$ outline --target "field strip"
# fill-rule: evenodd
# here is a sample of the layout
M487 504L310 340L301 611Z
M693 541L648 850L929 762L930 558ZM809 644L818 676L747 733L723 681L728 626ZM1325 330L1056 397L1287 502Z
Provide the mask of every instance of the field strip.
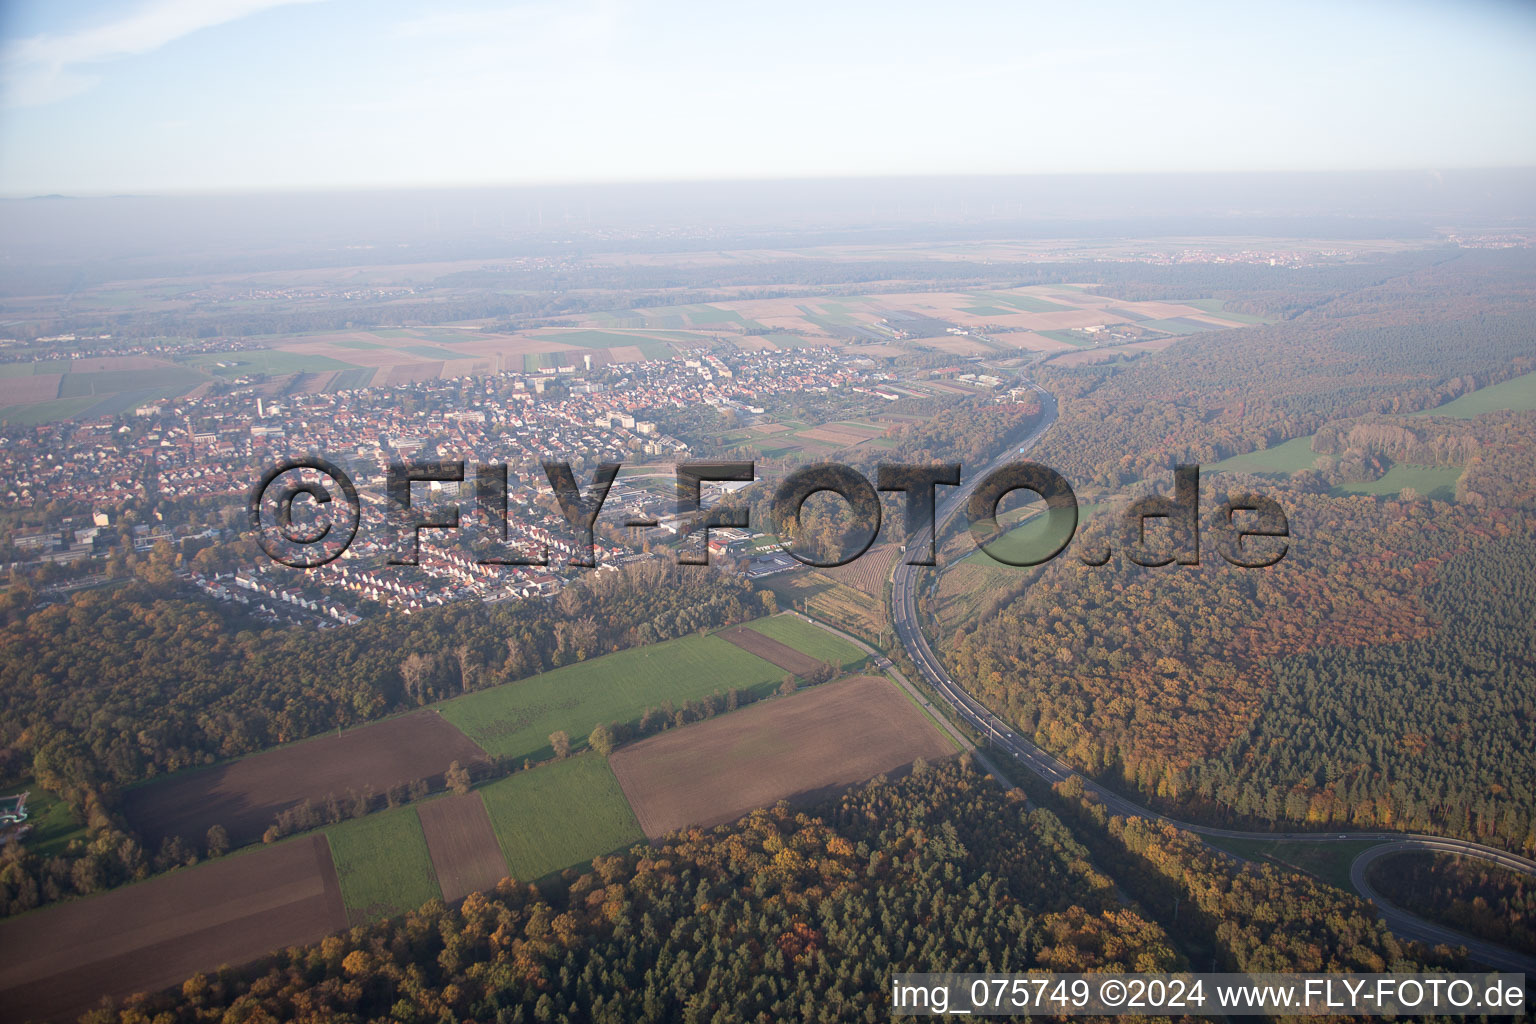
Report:
M219 927L241 919L292 905L322 895L325 887L319 878L307 878L277 885L267 889L211 904L191 915L153 920L117 931L111 930L112 920L93 922L93 938L70 946L68 959L77 963L87 963L106 959L121 952L125 948L141 948L176 939L186 934L189 925L205 928ZM0 972L0 988L36 978L49 969L37 961L55 959L50 953L30 960L9 961Z
M326 832L349 922L359 924L409 911L442 895L415 805L407 805L329 826Z
M634 812L605 760L593 752L517 773L479 789L512 878L527 883L568 867L587 864L595 857L623 850L645 841Z
M787 613L816 628L842 639L868 653L890 681L894 682L933 725L941 730L958 751L970 753L987 773L1006 789L1016 788L1011 779L998 768L995 762L966 737L946 715L938 710L883 654L844 631L798 612Z
M151 849L172 834L198 845L212 824L224 826L236 847L257 841L279 812L308 800L317 806L330 794L345 799L350 792L380 792L421 779L438 780L453 759L465 764L487 760L484 751L433 708L425 708L337 733L324 734L234 760L181 773L126 790L123 796L121 811Z
M878 775L905 767L918 758L938 759L954 754L949 741L883 678L862 676L805 690L621 747L609 761L646 835L653 839L689 826L707 827L736 820L751 811L787 799L809 804Z
M347 924L324 835L311 836L212 861L99 895L47 908L0 926L0 995L7 1019L57 1017L82 1012L102 996L154 990L227 963L242 963L283 947L316 941Z
M417 809L434 869L445 901L454 902L473 892L493 889L509 872L480 792L445 797L420 804Z
M595 724L636 721L647 709L658 708L669 701L677 705L739 687L757 698L773 691L782 679L783 670L713 635L692 635L633 648L565 666L512 683L460 696L440 705L444 719L456 726L488 752L518 758L548 759L553 754L548 737L556 731L566 731L579 751Z
M807 677L820 667L820 662L788 645L766 636L747 626L736 626L717 634L720 638L799 677Z

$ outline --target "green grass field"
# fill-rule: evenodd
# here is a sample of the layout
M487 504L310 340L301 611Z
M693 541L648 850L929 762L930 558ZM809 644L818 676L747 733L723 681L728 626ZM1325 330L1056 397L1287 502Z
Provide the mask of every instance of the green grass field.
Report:
M1017 310L1006 309L995 306L982 305L963 307L959 311L978 316L1002 316L1015 314Z
M1033 313L1063 311L1075 308L1031 295L1011 292L976 292L977 297L981 300L1012 308L1016 312L1020 311Z
M631 319L627 319L621 324L614 324L618 326L667 329L686 329L691 325L682 313L673 311L669 312L667 307L660 307L654 310L634 311Z
M70 360L45 360L47 361L0 363L0 378L32 376L41 374L64 373L68 372Z
M1435 467L1395 464L1378 480L1345 484L1333 489L1334 494L1398 495L1404 488L1412 487L1422 496L1448 501L1454 498L1455 484L1462 472L1463 466Z
M77 821L73 812L67 803L29 781L3 790L7 796L25 790L29 792L26 808L28 816L27 821L31 828L24 841L25 848L43 857L50 857L64 852L73 840L89 841L90 836L86 827Z
M1042 336L1081 348L1091 346L1093 342L1090 336L1068 329L1051 330L1035 332Z
M416 808L411 805L332 825L325 829L349 919L353 925L410 911L441 894Z
M753 630L765 636L778 641L820 661L835 663L847 669L866 661L867 655L846 641L795 616L781 614L773 617L753 621L750 626Z
M782 680L783 670L715 636L695 636L634 648L461 697L440 705L442 715L490 753L539 760L553 755L547 737L560 729L567 732L578 750L585 745L587 736L596 724L636 720L644 711L671 702L675 705L739 687L763 696Z
M1224 300L1216 299L1199 299L1195 300L1185 300L1181 303L1221 317L1223 319L1246 324L1259 325L1267 324L1272 322L1256 315L1233 312L1226 310Z
M257 373L277 375L281 374L349 369L354 365L325 356L290 352L274 349L255 349L230 352L202 353L186 357L185 362L216 376L240 376Z
M1266 325L1274 321L1256 315L1237 312L1226 309L1226 304L1224 300L1216 299L1201 299L1199 300L1185 300L1182 304L1194 307L1219 316L1223 319L1253 325Z
M555 331L533 335L539 341L554 341L564 345L583 348L608 348L634 345L644 339L640 336L597 330L580 329Z
M609 854L646 841L639 825L605 759L590 753L515 774L479 789L512 877L527 883L572 866L589 863L594 857Z
M1037 558L1045 552L1053 539L1058 540L1065 529L1065 514L1049 511L1044 515L1034 514L987 546L989 550L995 551L1004 558L1019 560L1029 557ZM1012 568L979 548L961 560L967 563L1005 569ZM1088 519L1104 506L1097 504L1079 505L1077 531L1081 530Z
M1487 413L1501 411L1530 411L1536 408L1536 373L1530 373L1492 385L1462 396L1436 408L1413 414L1420 416L1446 416L1456 418L1470 418Z
M1287 475L1311 467L1319 456L1311 448L1312 436L1303 437L1293 439L1263 450L1232 457L1203 468L1204 472L1241 472L1260 475L1269 474Z
M684 312L692 323L702 326L726 323L736 324L745 322L741 314L733 310L723 309L705 304L686 306Z
M601 330L582 329L578 330L565 330L534 335L537 340L557 342L579 348L605 348L636 347L647 358L665 358L675 354L667 341L657 337L639 334L623 334Z
M66 374L61 381L58 397L63 398L106 395L146 389L164 389L167 395L184 391L208 379L204 374L185 366L168 365L139 370L115 370Z
M356 389L367 387L374 377L376 370L371 367L360 367L351 369L340 371L330 384L327 390L332 391L338 391Z
M430 342L453 343L482 339L485 335L480 329L443 327L433 328L412 328L407 334Z
M13 425L27 426L69 418L85 411L98 403L99 395L57 399L25 405L17 405L0 408L0 421Z
M1349 879L1350 865L1359 854L1379 842L1371 840L1319 842L1233 839L1224 837L1219 839L1205 839L1212 845L1251 861L1270 864L1304 873L1343 890L1353 892Z
M1137 323L1139 328L1154 330L1173 335L1180 335L1229 329L1221 326L1187 318L1180 317L1157 320L1148 320Z
M432 345L422 344L415 344L402 347L401 351L429 360L448 360L465 358L465 354Z

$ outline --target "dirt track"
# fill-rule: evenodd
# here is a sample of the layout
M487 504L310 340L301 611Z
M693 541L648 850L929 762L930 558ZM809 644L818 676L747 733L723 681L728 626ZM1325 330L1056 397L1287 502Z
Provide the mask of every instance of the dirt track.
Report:
M480 794L473 792L463 795L437 799L418 805L418 812L433 864L445 901L453 902L473 892L489 890L509 874L507 866Z
M784 798L809 803L876 776L907 766L918 757L939 760L955 750L892 684L880 678L856 677L767 702L622 747L610 759L610 765L647 836L654 838L691 825L708 826L734 821L755 808L769 806Z
M176 985L193 974L255 959L281 947L315 941L348 924L325 836L315 835L202 864L97 896L50 907L0 924L0 1002L5 1020L60 1019L89 1009L104 995L118 996Z
M349 791L383 793L390 787L423 778L438 779L453 759L466 764L487 760L482 750L436 712L426 709L336 735L327 735L205 769L184 773L124 792L121 811L153 851L167 835L180 835L201 850L209 826L223 824L236 847L257 840L279 812L308 799L317 804L333 793L344 801Z

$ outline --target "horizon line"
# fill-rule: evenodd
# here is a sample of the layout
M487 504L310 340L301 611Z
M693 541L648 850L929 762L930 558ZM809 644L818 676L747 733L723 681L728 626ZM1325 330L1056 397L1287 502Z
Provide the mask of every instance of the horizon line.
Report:
M17 191L0 193L0 201L17 201L242 197L259 195L498 190L557 188L654 187L702 185L773 185L872 182L994 181L1013 179L1083 179L1274 178L1399 176L1536 172L1536 162L1529 163L1382 167L1201 170L960 172L904 173L814 174L771 177L749 176L532 179L519 181L309 184L243 185L73 191Z

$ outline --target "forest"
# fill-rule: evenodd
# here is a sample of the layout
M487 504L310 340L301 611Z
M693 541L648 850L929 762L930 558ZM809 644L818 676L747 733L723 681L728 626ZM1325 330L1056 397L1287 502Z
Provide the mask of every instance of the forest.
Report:
M1076 486L1117 486L1146 478L1179 462L1206 464L1314 433L1332 420L1430 409L1469 391L1536 369L1536 317L1529 310L1529 281L1536 272L1536 258L1521 254L1472 254L1349 294L1336 296L1295 319L1275 325L1199 335L1130 362L1042 368L1038 379L1060 400L1060 421L1041 445L1035 458L1064 474Z
M1143 819L1114 816L1078 780L1070 779L1053 787L1031 782L1027 787L1031 795L1067 822L1104 869L1135 896L1139 907L1176 937L1192 968L1235 972L1344 971L1360 973L1461 967L1459 956L1445 948L1432 949L1398 940L1363 899L1303 875L1266 864L1237 861L1211 848L1192 833Z
M1126 787L1172 813L1259 827L1386 827L1462 836L1525 852L1536 848L1536 797L1520 780L1536 777L1536 529L1528 495L1536 413L1480 417L1459 503L1330 494L1316 471L1302 471L1293 481L1227 479L1231 489L1251 488L1279 501L1290 519L1291 548L1283 562L1265 571L1238 570L1207 556L1199 567L1087 569L1070 559L1019 577L990 618L958 626L940 649L956 678L1047 748L1107 784ZM1085 529L1083 545L1108 537L1108 524L1095 520Z
M91 892L182 863L173 853L143 850L113 812L116 791L132 782L245 754L633 646L745 621L770 607L743 582L716 572L690 572L656 561L584 577L553 601L456 604L410 616L390 613L348 629L319 632L265 627L161 585L138 582L117 591L85 591L66 604L43 608L0 628L0 770L7 780L27 780L65 799L91 831L84 848L43 858L14 843L0 851L0 912L11 913L66 894Z
M142 997L83 1017L89 1024L284 1020L307 1016L339 1021L807 1021L886 1020L886 981L892 971L1170 970L1207 967L1186 953L1207 948L1190 938L1208 933L1221 948L1220 965L1234 970L1413 969L1447 960L1397 944L1360 900L1272 868L1234 867L1182 833L1145 834L1120 823L1092 827L1096 851L1082 845L1051 810L1029 807L1019 791L1005 792L961 758L915 768L899 782L880 778L806 814L782 806L756 812L734 825L679 833L535 887L512 879L451 909L436 901L406 915L276 954L266 963L193 977L176 992ZM1185 894L1185 917L1168 929L1124 897L1100 856L1114 849Z
M1422 851L1408 851L1376 862L1369 878L1372 885L1392 902L1416 914L1511 948L1536 954L1536 890L1529 876L1505 870L1484 861Z
M1116 902L1109 880L1090 867L1086 852L1049 812L1034 812L961 764L920 765L900 784L880 779L810 816L780 805L714 830L674 834L657 845L594 861L592 872L570 872L540 888L510 880L451 909L436 901L399 919L354 929L315 946L281 952L268 964L192 978L177 993L134 1000L124 1010L90 1015L90 1021L278 1021L308 1014L340 1021L541 1021L882 1020L888 972L903 969L1167 969L1181 962L1163 930Z

